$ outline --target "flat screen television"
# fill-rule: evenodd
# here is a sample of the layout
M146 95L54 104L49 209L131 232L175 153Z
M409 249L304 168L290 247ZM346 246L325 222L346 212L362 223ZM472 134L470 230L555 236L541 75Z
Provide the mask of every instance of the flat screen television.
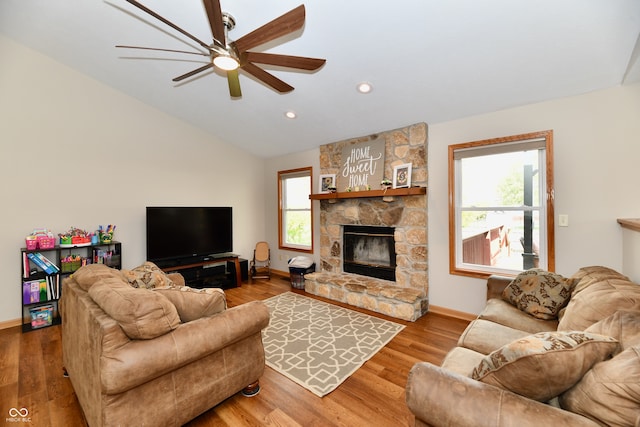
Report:
M184 264L190 261L197 262L212 255L233 252L232 207L146 207L146 229L147 259L160 265L174 264Z

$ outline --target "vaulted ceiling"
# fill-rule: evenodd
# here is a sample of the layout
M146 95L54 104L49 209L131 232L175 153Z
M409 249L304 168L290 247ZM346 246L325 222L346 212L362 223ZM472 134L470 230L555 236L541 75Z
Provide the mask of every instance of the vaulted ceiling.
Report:
M266 158L304 150L334 141L401 127L415 122L437 123L531 103L580 94L609 87L640 82L640 0L394 0L320 0L306 1L306 26L296 32L254 50L327 59L326 64L316 72L303 72L265 66L271 73L296 88L292 93L280 94L241 71L242 98L231 99L225 76L213 69L176 84L171 79L207 63L208 58L178 53L117 49L116 44L194 51L202 48L189 39L123 0L0 0L0 33L133 97L207 131L216 138ZM233 41L297 6L305 0L220 0L222 9L234 16L237 25L228 35ZM210 43L212 38L202 0L139 0L144 5L199 38ZM356 92L356 84L365 81L373 84L373 91L366 95ZM285 117L287 110L298 114L294 121ZM2 63L13 58L1 55L0 79Z

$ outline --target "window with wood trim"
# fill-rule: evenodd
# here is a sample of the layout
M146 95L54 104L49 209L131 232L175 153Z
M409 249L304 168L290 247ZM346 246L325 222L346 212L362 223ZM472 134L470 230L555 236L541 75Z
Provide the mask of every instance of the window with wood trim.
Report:
M551 271L555 269L554 228L553 144L553 130L464 143L449 146L449 217L450 273L478 277L487 277L491 274L515 275L524 270L536 267Z
M278 217L279 237L279 248L305 252L313 252L313 218L311 201L309 197L312 187L312 167L306 167L297 169L281 171L278 172L278 183L279 213Z

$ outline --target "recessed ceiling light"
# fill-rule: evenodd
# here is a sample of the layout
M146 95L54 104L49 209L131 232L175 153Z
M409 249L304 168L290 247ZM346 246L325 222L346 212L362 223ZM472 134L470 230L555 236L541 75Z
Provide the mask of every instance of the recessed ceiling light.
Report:
M286 113L285 111L285 116L290 119L294 119L298 116L297 115L294 111L287 111Z
M372 90L373 89L371 84L367 82L362 82L358 84L357 87L358 92L363 93L363 94L370 93Z

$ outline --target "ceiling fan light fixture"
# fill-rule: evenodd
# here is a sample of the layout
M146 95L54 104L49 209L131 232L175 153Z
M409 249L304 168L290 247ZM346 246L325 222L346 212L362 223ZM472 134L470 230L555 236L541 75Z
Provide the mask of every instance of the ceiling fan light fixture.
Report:
M368 82L362 82L358 84L357 87L358 92L363 93L361 94L366 94L371 92L373 88L371 84Z
M239 67L239 63L236 59L231 56L227 54L225 55L222 54L217 56L213 59L213 64L220 69L227 71L235 70Z

